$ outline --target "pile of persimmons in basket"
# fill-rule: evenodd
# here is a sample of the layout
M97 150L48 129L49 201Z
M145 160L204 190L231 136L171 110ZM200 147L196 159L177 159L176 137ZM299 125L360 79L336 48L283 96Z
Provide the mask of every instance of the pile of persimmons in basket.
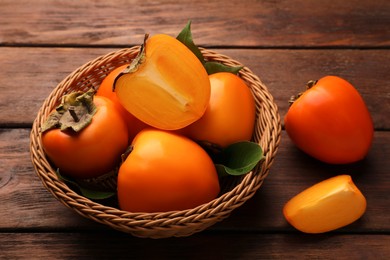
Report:
M262 149L257 143L251 142L256 119L255 101L250 88L239 76L240 67L230 67L214 62L204 60L200 51L193 42L189 23L176 38L163 34L146 36L138 54L131 62L111 70L104 78L98 88L83 92L74 92L63 96L61 103L49 116L42 128L42 143L47 156L56 167L60 177L69 181L98 178L107 175L113 175L117 180L116 194L120 209L132 212L158 212L189 209L215 199L220 193L220 178L226 175L241 175L250 172L263 158ZM295 97L285 119L285 128L292 141L306 153L323 162L336 164L357 162L367 154L372 141L373 129L371 117L361 97L352 85L339 77L327 76L315 82L311 82L305 92ZM358 219L365 212L366 200L348 175L340 175L312 186L287 202L283 212L287 220L295 227L303 232L314 233L324 232L344 226ZM113 194L99 192L98 197L105 197Z

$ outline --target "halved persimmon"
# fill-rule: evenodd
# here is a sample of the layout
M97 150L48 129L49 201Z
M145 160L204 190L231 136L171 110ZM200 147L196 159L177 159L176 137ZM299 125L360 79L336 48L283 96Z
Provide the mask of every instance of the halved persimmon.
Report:
M109 99L113 102L115 106L122 116L127 125L128 129L129 137L129 143L131 143L132 139L143 129L148 126L139 120L125 109L121 104L116 94L113 90L114 81L117 76L129 65L127 64L118 67L111 71L102 81L96 93L97 96L101 96L105 97Z
M173 37L163 34L159 34L149 38L146 37L138 56L133 61L128 68L117 77L115 84L115 91L122 105L132 114L140 120L153 127L166 130L174 130L182 128L198 120L204 113L207 107L210 96L210 84L207 72L196 56L182 43Z

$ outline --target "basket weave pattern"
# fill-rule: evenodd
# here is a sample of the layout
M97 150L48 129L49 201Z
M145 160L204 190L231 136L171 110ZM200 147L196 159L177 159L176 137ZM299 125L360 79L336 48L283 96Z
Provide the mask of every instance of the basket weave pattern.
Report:
M267 176L277 151L280 140L281 125L278 110L270 93L258 77L251 72L249 68L245 67L240 71L239 76L246 81L247 85L250 87L255 98L257 119L252 140L260 144L264 152L265 160L252 171L241 178L232 178L221 183L222 195L210 202L188 210L164 212L160 213L134 213L120 210L116 208L100 204L80 195L70 188L58 177L55 170L48 160L42 147L40 128L50 113L58 104L64 94L80 90L85 91L93 87L97 89L103 79L107 74L120 65L127 64L135 57L139 50L139 46L130 48L119 50L97 58L85 64L73 72L60 83L45 100L33 124L30 137L30 143L31 159L37 174L46 188L63 204L85 217L95 221L109 226L117 230L131 234L138 237L158 238L187 236L205 229L229 216L233 210L239 207L246 201L251 198L260 187ZM209 50L201 48L202 53L206 59L220 62L230 66L243 66L238 62L228 57Z

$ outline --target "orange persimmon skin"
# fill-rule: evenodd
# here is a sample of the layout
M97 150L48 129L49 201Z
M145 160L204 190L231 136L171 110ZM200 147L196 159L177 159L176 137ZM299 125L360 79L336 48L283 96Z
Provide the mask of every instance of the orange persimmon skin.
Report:
M64 132L59 129L52 129L42 133L42 144L47 155L50 159L60 171L60 173L77 179L86 179L100 176L114 169L120 161L120 156L126 149L128 145L128 134L127 127L122 117L113 103L108 99L104 97L95 96L93 101L97 108L97 112L93 115L92 122L78 133L67 131Z
M210 97L210 84L207 73L203 65L193 53L182 43L169 35L159 34L148 39L145 44L145 51L144 58L140 60L134 71L126 73L122 73L115 82L115 91L122 105L132 114L140 120L149 125L156 128L166 130L176 130L184 127L199 119L205 111Z
M255 109L255 101L251 91L243 80L239 76L226 72L219 72L209 76L211 88L211 94L208 106L203 116L195 122L182 130L183 134L193 139L200 141L204 141L224 147L239 141L249 141L252 137L255 121L256 112Z
M121 166L118 175L118 197L120 208L127 211L134 212L162 212L174 210L182 210L189 209L210 201L216 198L220 190L219 182L215 167L212 161L208 155L198 144L187 138L170 132L154 129L144 129L137 135L133 141L133 149L127 158Z
M325 180L314 185L303 191L287 202L283 209L283 213L287 221L298 230L307 233L322 233L334 230L350 224L360 218L364 213L366 209L366 199L353 182L351 176L347 175L341 175Z
M96 93L97 96L102 96L106 97L112 101L115 105L117 109L121 114L127 124L129 136L129 144L137 133L148 126L139 120L126 110L120 103L118 98L116 94L113 90L114 81L117 76L129 65L125 64L112 70L103 80L100 85Z
M372 119L363 99L355 88L348 82L340 77L332 76L327 76L322 78L312 87L304 92L290 107L285 117L284 122L286 131L294 144L304 152L321 161L333 164L344 164L356 162L364 158L370 149L373 138L374 129Z

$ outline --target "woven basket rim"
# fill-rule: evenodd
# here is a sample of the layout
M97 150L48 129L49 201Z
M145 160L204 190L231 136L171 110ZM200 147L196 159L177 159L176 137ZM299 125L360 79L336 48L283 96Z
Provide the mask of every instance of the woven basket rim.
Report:
M248 84L254 94L256 101L256 115L267 118L256 123L256 127L253 138L262 146L266 159L252 171L243 177L241 181L230 190L212 201L188 210L150 213L127 212L114 207L103 205L80 195L59 179L55 171L52 167L43 150L39 128L50 112L55 106L61 96L74 88L78 89L87 85L97 88L103 77L116 67L129 62L138 52L140 46L117 50L98 57L79 67L58 84L44 101L33 124L30 136L30 145L31 159L36 173L46 188L63 204L85 217L106 225L118 230L142 237L150 237L159 238L173 236L186 236L200 231L229 216L234 209L240 206L251 197L260 187L267 176L277 151L280 140L281 124L277 106L267 88L261 81L249 68L227 56L204 48L199 48L206 59L221 62L230 66L243 66L239 74ZM99 75L99 77L93 76L89 75Z

